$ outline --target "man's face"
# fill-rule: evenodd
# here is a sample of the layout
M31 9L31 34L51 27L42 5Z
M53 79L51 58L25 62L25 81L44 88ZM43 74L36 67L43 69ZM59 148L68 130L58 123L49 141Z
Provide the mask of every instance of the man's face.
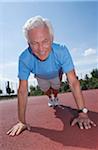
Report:
M33 53L42 61L45 60L48 56L51 50L52 38L47 27L36 27L38 28L31 29L28 34L29 40L29 42L28 42L31 48Z

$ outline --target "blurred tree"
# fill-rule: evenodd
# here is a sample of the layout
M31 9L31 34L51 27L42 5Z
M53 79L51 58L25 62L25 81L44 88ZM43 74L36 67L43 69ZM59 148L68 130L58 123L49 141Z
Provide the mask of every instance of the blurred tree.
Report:
M79 82L80 80L80 85L82 90L94 89L98 89L98 69L93 69L91 73L91 77L89 77L87 73L84 78L85 79L80 79ZM44 94L41 90L39 86L35 87L34 88L31 84L30 89L29 95L34 95L32 96L39 95L43 95ZM66 82L61 82L61 86L59 90L60 93L68 92L71 91L69 86L68 81L64 81ZM77 78L78 80L78 75Z
M89 81L89 77L87 73L85 76L85 80L88 81Z
M93 69L91 73L92 77L94 78L98 78L98 69L96 68L97 69Z
M70 91L70 89L69 85L67 81L63 82L61 82L61 86L59 90L60 93L62 93Z
M29 95L32 96L43 95L44 94L41 90L39 86L33 87L31 84L30 89Z
M86 80L80 79L80 85L82 90L87 90L88 89L88 85L86 84Z

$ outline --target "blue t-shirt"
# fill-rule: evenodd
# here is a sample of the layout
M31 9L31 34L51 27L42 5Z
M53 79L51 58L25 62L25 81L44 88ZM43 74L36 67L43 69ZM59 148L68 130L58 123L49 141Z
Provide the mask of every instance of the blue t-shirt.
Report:
M58 76L60 69L61 71L61 68L64 73L68 73L70 71L74 69L74 67L72 59L68 50L66 47L55 43L52 44L52 49L47 59L43 61L39 60L32 52L31 48L29 47L23 51L19 58L19 65L18 72L18 76L20 80L28 80L28 78L30 74L31 73L35 74L37 77L45 79L51 79Z

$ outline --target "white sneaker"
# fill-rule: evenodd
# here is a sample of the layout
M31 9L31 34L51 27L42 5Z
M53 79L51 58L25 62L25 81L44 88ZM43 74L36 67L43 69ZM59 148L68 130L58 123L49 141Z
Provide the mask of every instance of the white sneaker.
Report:
M52 102L54 102L54 106L59 106L59 101L57 97L53 99L55 100Z
M48 102L48 106L51 107L59 106L59 102L57 97L53 99L50 98Z
M54 107L54 101L50 98L48 102L48 106L50 107Z

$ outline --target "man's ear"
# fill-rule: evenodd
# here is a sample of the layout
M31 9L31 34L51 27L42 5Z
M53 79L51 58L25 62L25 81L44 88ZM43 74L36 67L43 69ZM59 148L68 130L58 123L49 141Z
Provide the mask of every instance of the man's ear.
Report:
M30 48L30 43L28 41L28 45Z
M51 36L51 43L53 43L54 38L55 37Z

